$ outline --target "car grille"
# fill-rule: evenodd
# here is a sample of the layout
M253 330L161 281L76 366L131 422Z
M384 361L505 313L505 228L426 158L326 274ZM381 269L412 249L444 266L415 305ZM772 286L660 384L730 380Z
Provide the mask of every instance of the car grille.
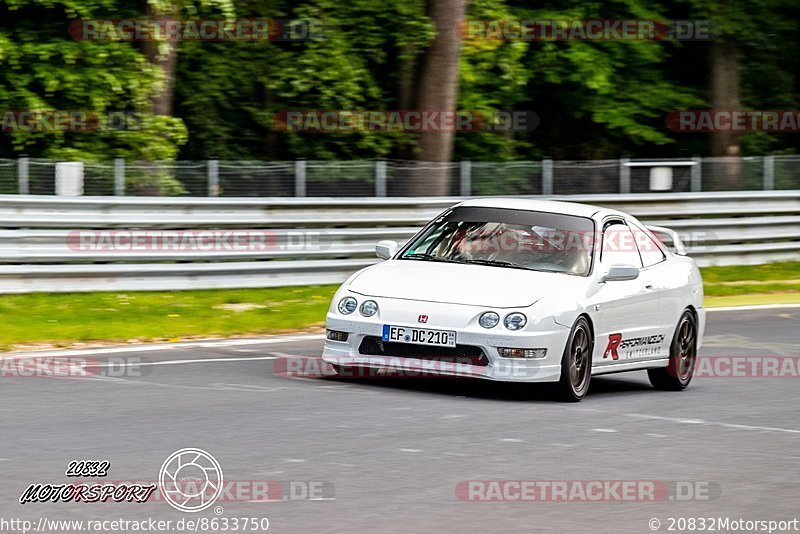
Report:
M489 361L480 347L466 345L457 345L453 347L443 347L392 342L385 342L378 336L365 336L359 347L359 353L363 355L383 356L438 361L479 366L487 366Z

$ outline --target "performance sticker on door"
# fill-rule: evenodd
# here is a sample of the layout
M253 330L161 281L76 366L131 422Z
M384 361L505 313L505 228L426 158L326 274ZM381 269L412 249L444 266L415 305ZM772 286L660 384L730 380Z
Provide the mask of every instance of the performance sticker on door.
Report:
M653 358L662 356L662 349L661 344L665 338L665 334L659 334L648 336L624 339L621 333L615 333L609 335L608 343L603 355L604 360L610 356L614 360L620 360L620 353L623 359L634 359Z

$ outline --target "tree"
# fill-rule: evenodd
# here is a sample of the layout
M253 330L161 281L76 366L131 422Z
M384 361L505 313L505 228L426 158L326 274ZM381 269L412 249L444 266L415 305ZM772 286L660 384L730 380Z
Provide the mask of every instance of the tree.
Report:
M68 131L16 130L0 134L0 156L9 157L22 154L38 157L72 160L108 160L115 156L152 160L175 159L180 145L186 141L186 130L181 121L167 117L155 117L151 111L151 98L158 79L157 74L135 43L106 39L97 40L74 38L69 32L70 25L81 20L106 20L126 18L141 18L142 14L128 3L115 0L66 0L60 1L8 0L0 5L0 100L3 110L77 110L98 117L97 127L89 131ZM111 124L112 116L128 118L126 124Z
M436 36L424 53L418 91L418 107L422 112L445 111L456 111L459 75L459 63L461 40L457 29L466 16L467 0L428 0L426 12L432 21L436 30ZM428 131L419 133L417 159L424 162L449 163L452 159L455 131ZM410 194L445 195L449 194L449 174L447 168L442 166L424 170L418 174L406 190Z

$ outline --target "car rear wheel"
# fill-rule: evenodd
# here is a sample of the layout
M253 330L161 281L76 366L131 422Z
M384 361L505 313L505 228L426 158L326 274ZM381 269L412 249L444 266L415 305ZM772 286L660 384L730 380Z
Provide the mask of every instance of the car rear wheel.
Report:
M648 370L648 375L651 383L656 389L674 391L684 390L691 381L695 366L697 351L697 333L696 322L693 312L685 310L677 326L670 349L669 363L667 367Z
M588 321L580 316L573 327L562 358L561 369L561 376L558 384L559 396L563 401L572 402L580 401L588 391L591 379L591 370L593 341Z

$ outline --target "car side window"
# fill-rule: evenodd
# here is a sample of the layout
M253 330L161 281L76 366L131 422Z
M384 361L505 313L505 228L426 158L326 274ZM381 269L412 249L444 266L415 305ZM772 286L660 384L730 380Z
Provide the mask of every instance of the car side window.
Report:
M649 267L666 260L666 256L658 245L647 232L635 225L631 225L635 240L636 245L640 253L644 267Z
M636 244L634 236L628 226L621 222L611 224L605 227L603 235L601 262L607 265L629 265L641 268L643 264Z

